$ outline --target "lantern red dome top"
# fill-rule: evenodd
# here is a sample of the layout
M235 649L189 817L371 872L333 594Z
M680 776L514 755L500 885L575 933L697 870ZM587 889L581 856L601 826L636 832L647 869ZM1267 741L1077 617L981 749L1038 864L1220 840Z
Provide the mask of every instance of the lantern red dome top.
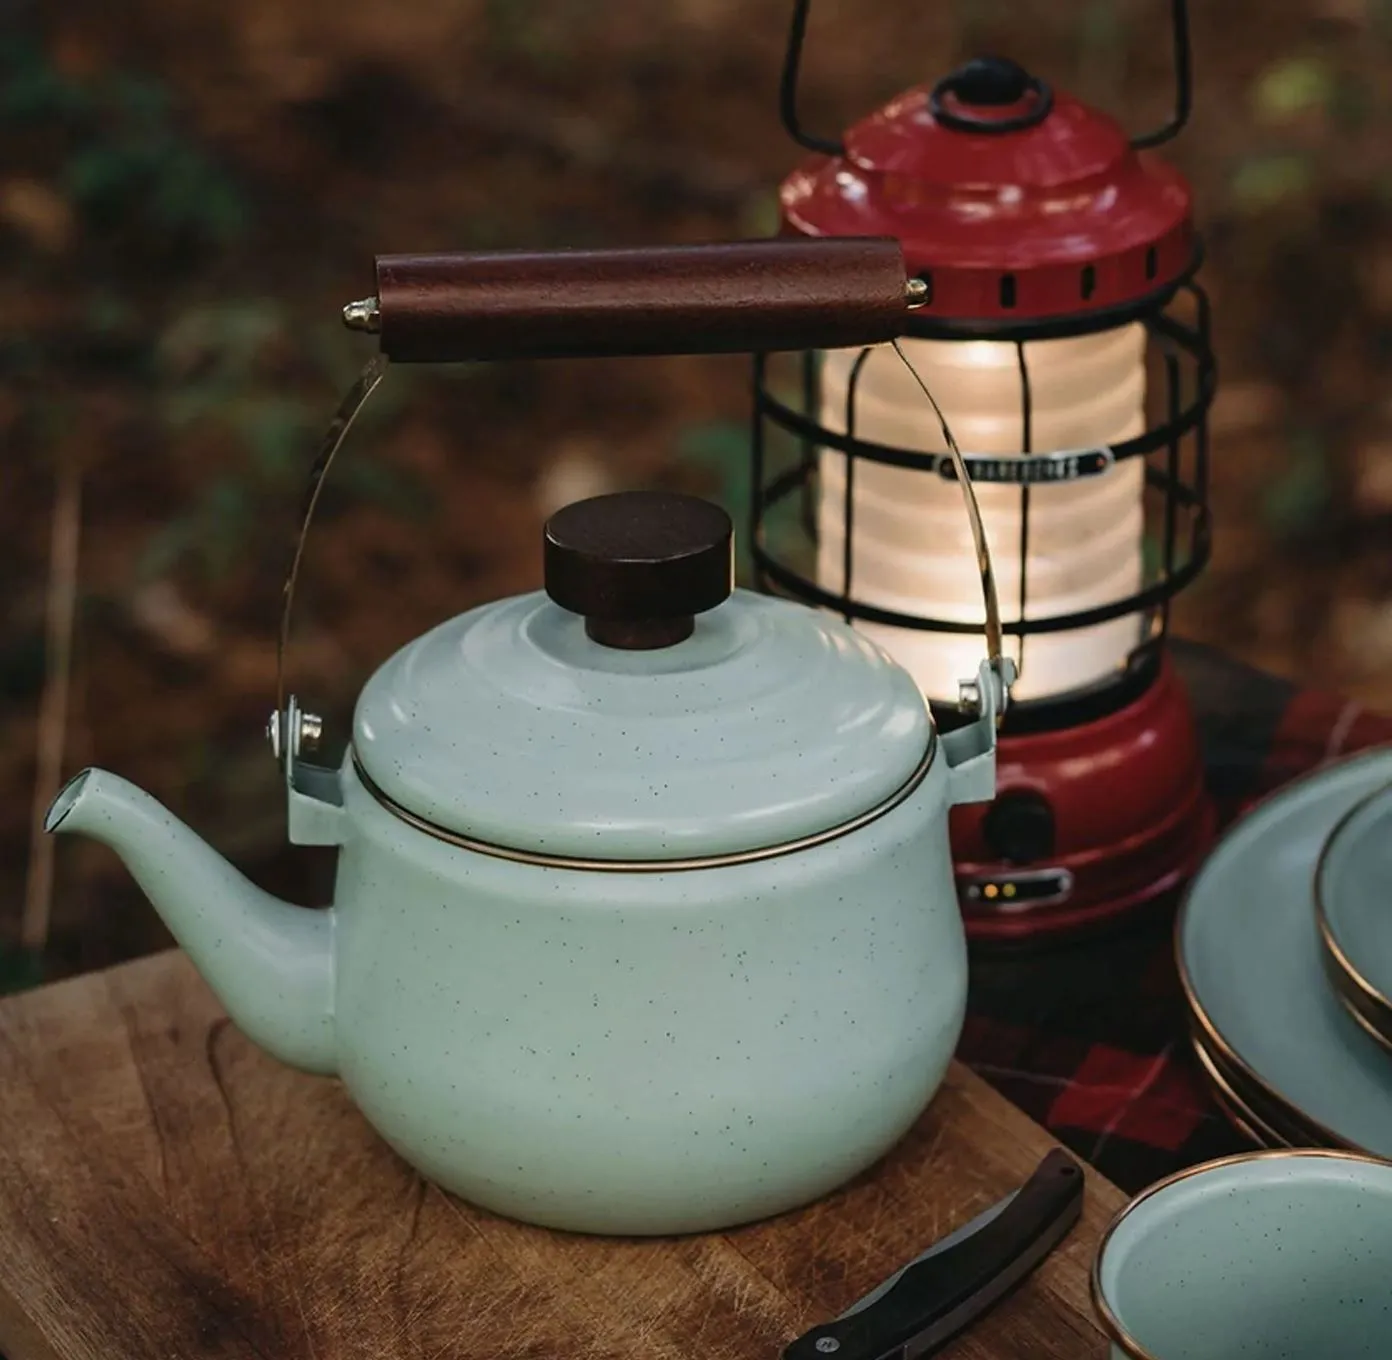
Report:
M1122 308L1165 292L1192 270L1197 253L1189 185L1176 170L1135 149L1115 121L1064 93L1054 93L1013 63L982 58L935 85L913 88L847 131L842 155L817 155L805 162L780 187L783 230L804 235L891 235L901 240L909 269L930 285L921 317L947 322L999 322L1069 317Z

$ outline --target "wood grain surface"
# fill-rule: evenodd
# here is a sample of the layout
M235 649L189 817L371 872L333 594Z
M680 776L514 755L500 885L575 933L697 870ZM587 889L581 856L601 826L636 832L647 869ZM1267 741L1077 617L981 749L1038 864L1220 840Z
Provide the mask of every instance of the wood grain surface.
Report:
M902 1263L1021 1183L1053 1143L1044 1132L959 1065L913 1133L876 1169L812 1208L723 1235L643 1241L573 1237L508 1222L463 1204L424 1182L379 1141L336 1082L294 1074L259 1052L230 1023L181 953L172 952L12 998L0 1005L0 1346L11 1360L136 1360L258 1356L269 1360L415 1357L430 1360L774 1360L792 1337L837 1313ZM1123 1196L1091 1173L1083 1219L1063 1246L1010 1298L944 1354L960 1360L1081 1360L1107 1351L1090 1318L1086 1278L1097 1237Z

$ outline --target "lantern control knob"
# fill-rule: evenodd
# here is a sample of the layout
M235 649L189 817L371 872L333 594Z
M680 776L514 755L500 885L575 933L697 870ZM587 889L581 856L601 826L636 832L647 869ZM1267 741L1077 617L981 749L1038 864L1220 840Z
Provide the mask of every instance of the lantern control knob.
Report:
M1033 863L1052 855L1055 843L1055 825L1053 811L1048 801L1037 793L1025 790L1004 792L993 802L982 823L982 833L991 852L1000 859L1018 865Z
M660 491L628 491L590 498L565 507L551 517L544 530L544 582L546 592L557 605L584 617L588 637L606 646L638 650L672 646L693 634L696 616L723 603L733 591L733 527L729 515L719 507L696 496Z

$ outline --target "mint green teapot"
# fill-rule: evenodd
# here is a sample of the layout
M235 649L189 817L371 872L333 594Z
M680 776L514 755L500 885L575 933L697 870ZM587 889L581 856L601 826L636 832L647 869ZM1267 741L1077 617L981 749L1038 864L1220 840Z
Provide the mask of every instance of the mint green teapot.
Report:
M942 735L910 675L847 624L799 604L733 588L731 521L714 505L677 493L625 492L567 506L544 529L544 589L470 610L403 647L370 678L357 702L350 745L336 770L304 760L318 723L290 701L274 724L293 844L338 847L335 899L327 910L291 906L258 889L155 800L116 775L90 768L69 781L48 812L47 829L95 837L118 852L236 1024L271 1055L311 1073L337 1076L373 1128L424 1176L476 1205L538 1225L614 1235L707 1231L769 1216L820 1197L876 1161L912 1126L940 1085L963 1023L968 963L948 844L948 807L994 796L996 726L1014 671L995 643L971 690L975 721Z

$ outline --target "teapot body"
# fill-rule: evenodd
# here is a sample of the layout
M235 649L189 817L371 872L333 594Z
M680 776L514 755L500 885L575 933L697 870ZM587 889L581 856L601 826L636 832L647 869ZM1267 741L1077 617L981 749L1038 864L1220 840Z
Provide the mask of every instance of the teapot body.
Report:
M997 637L962 699L977 716L940 736L914 679L849 624L794 603L733 589L733 529L724 510L671 492L626 492L579 502L555 514L545 528L545 590L472 609L407 644L372 674L359 697L347 754L338 770L303 760L320 727L290 696L266 729L284 778L291 843L337 848L337 884L330 911L298 908L259 889L151 796L107 771L85 770L59 791L44 828L89 835L115 848L238 1026L275 1057L313 1074L337 1075L377 1132L428 1179L484 1208L545 1227L619 1235L669 1235L727 1228L804 1205L849 1180L889 1150L918 1118L942 1081L964 1019L968 960L948 841L948 806L993 797L997 722L1015 675Z
M913 792L874 820L817 844L775 856L694 868L597 869L524 863L450 843L410 825L374 798L347 759L340 776L345 824L335 901L333 1022L339 1074L364 1115L386 1141L428 1178L480 1207L546 1227L628 1235L707 1231L761 1218L807 1203L846 1181L882 1156L913 1124L942 1081L963 1022L967 979L965 936L954 893L945 814L949 774L941 750Z

